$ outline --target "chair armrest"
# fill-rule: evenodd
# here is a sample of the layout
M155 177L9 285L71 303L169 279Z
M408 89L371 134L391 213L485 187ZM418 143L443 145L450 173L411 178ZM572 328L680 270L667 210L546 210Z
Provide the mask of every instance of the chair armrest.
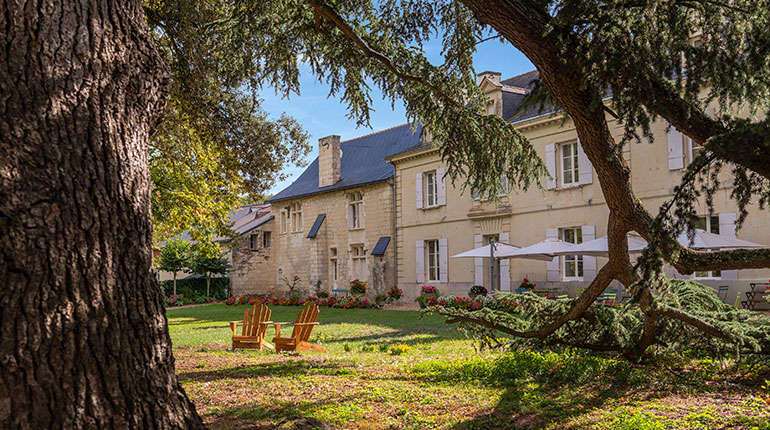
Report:
M311 322L307 323L293 323L294 326L301 326L312 325L316 325L321 324L318 322Z
M234 337L236 334L236 328L238 323L242 321L231 321L230 320L229 325Z

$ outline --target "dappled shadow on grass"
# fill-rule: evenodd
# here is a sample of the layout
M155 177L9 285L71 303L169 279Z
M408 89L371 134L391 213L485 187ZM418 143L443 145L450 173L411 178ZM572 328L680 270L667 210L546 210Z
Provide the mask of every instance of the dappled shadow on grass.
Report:
M303 360L288 360L238 366L224 369L192 371L177 374L179 382L207 382L224 379L244 379L262 377L290 377L298 375L306 376L311 375L344 376L356 373L351 364L327 360L322 362Z

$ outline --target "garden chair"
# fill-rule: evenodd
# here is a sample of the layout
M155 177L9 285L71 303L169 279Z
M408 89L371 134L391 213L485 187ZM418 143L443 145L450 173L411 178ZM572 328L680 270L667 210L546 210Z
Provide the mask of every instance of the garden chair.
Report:
M618 293L618 288L612 288L611 289L607 289L604 293L597 298L597 302L604 304L613 304L617 303Z
M308 342L312 330L314 326L319 324L316 320L319 312L317 304L311 303L301 310L295 322L294 323L288 322L274 323L276 335L272 340L275 346L276 352L285 351L303 351L307 350L326 351L326 349L320 346ZM280 332L282 325L288 325L290 324L294 326L291 337L281 337Z
M242 328L240 336L236 334L237 324L242 321L232 321L229 323L232 331L232 347L234 351L236 348L249 349L256 349L260 350L264 347L270 349L274 349L273 345L265 341L267 326L273 322L269 321L271 314L270 310L264 303L259 303L244 311L244 318L242 322Z
M729 289L729 286L719 286L718 289L718 297L723 303L726 302L727 297Z

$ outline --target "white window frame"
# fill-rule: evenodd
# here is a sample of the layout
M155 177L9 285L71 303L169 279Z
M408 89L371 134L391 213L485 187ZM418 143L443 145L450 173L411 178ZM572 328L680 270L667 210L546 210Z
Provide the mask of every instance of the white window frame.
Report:
M694 226L710 233L720 234L720 229L719 216L715 214L713 215L708 215L698 216L698 222L695 224L703 224ZM714 271L710 271L694 272L692 277L696 280L720 280L722 276L721 271L718 270Z
M302 232L303 230L302 208L301 203L295 202L290 206L291 230L293 232Z
M558 145L559 151L559 180L562 187L572 187L580 185L579 168L578 141L570 141ZM565 160L570 160L570 169L566 168ZM568 171L570 173L571 179L569 182L566 180Z
M262 234L262 247L265 248L269 248L271 245L272 236L270 231L263 231Z
M561 263L562 281L583 281L585 274L583 256L581 255L564 255L561 259ZM559 232L562 240L569 243L579 244L582 243L582 227L579 226L560 228ZM574 276L567 276L567 266L574 264ZM584 274L581 276L581 271Z
M684 146L685 152L688 158L688 164L691 164L695 159L698 153L704 149L703 145L700 145L695 142L688 136L682 134L684 142Z
M352 217L350 230L362 229L364 228L363 219L363 193L360 191L356 191L348 194L349 202L348 204L351 208L351 213L350 211Z
M432 171L426 172L422 175L424 176L425 190L425 208L431 208L438 207L438 178L436 170Z
M354 278L363 281L367 281L367 267L366 250L363 244L355 244L351 246L351 257L352 263L351 267L353 272Z
M283 234L288 233L289 224L290 210L289 206L288 206L281 210L281 233Z
M440 247L438 238L433 240L425 240L426 266L426 273L428 282L441 282L440 277L441 270L440 259Z
M337 281L339 277L338 256L337 248L330 248L330 258L332 269L332 280Z

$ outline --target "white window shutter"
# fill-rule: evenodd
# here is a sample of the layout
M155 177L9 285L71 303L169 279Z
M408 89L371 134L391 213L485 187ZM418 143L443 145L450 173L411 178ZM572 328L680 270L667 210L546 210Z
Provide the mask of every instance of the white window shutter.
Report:
M505 258L499 260L500 272L500 283L501 291L508 292L512 291L511 290L510 259ZM509 244L509 233L501 233L499 236L500 241L504 243Z
M443 283L448 282L448 243L446 238L440 238L438 242L439 242L439 281Z
M596 257L588 256L583 256L583 280L586 282L591 282L595 279L596 275L597 269ZM582 233L582 237L583 243L595 239L595 227L592 225L581 226Z
M678 170L684 167L683 134L671 125L668 131L668 164L669 170Z
M718 215L719 219L719 233L720 235L732 238L736 238L735 227L736 213L721 213ZM721 270L721 279L726 280L738 280L738 270Z
M559 265L559 256L554 257L552 261L546 262L546 269L547 273L546 280L550 282L556 282L560 280ZM546 238L551 238L558 239L558 228L546 229Z
M348 229L353 229L354 227L354 219L353 212L354 210L353 205L349 204L347 206L347 219Z
M556 144L550 144L546 146L545 161L547 172L550 176L546 181L546 189L552 189L556 188Z
M484 279L483 275L484 265L484 258L475 258L474 279L475 285L483 285ZM482 247L483 240L481 235L474 235L474 249Z
M579 184L592 184L592 166L587 156L584 152L579 140L578 141L578 164Z
M437 202L439 206L446 205L446 184L444 176L445 174L445 168L439 168L436 170L437 190Z
M416 174L415 187L416 185L416 205L417 209L423 209L423 188L422 184L423 174L420 172Z
M416 243L416 283L423 283L425 278L425 268L424 261L425 257L424 250L424 241L418 240Z

